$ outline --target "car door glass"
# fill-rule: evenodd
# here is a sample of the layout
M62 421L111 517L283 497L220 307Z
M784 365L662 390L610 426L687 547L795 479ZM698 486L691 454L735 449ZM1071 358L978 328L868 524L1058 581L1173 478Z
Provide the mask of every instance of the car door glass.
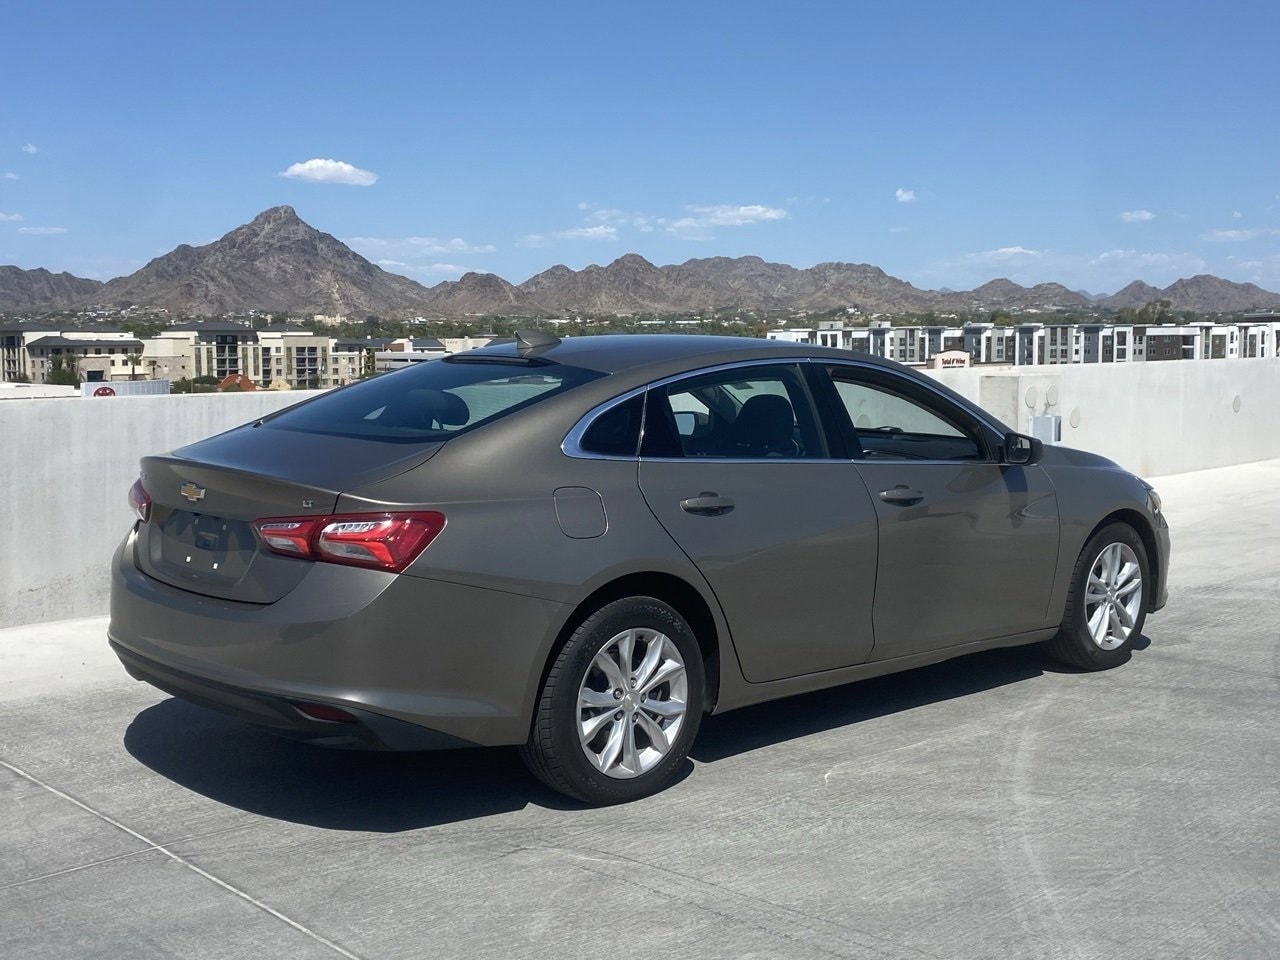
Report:
M984 460L984 449L975 430L962 422L955 412L943 409L941 404L930 404L883 384L854 379L849 374L833 371L834 386L866 459Z
M802 375L795 364L745 366L689 378L650 390L642 449L643 456L728 459L772 459L823 458L826 454Z

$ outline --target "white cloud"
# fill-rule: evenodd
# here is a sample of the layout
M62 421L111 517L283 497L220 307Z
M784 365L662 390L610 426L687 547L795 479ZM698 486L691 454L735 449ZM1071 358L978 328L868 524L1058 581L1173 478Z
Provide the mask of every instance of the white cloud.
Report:
M760 222L784 219L788 215L784 209L767 207L760 205L720 205L704 206L692 205L685 208L713 226L742 226Z
M332 183L363 186L373 185L378 179L377 174L356 167L346 162L330 159L314 158L306 161L292 164L278 175L282 177L320 183Z
M21 221L23 218L21 214L0 212L0 222L12 222Z
M372 257L382 257L399 258L408 261L423 255L450 254L482 254L495 252L497 248L491 244L475 244L458 237L447 239L425 236L411 236L398 238L358 237L344 238L343 242L357 250L366 252Z
M67 232L66 228L62 227L21 227L17 229L19 233L30 235L54 235L63 234Z
M11 172L5 172L2 174L0 174L0 179L11 180L18 180L19 176L15 173Z
M526 234L518 239L514 245L523 248L545 248L557 240L587 240L611 242L618 240L618 226L633 226L644 232L650 232L652 219L648 215L611 208L599 208L582 200L575 207L582 212L590 211L584 220L588 225L538 233Z
M712 238L711 227L742 226L783 219L787 216L787 210L759 205L689 205L684 208L692 215L669 221L662 219L654 221L666 227L667 231L686 239L706 240Z
M1280 229L1270 228L1249 228L1247 229L1215 229L1201 235L1202 240L1213 242L1240 242L1253 240L1260 237L1280 234Z
M608 224L633 227L642 232L652 232L654 223L659 221L655 218L643 213L610 208L600 208L592 211L586 218L589 223ZM589 209L584 207L580 204L578 209Z
M1156 214L1148 210L1141 209L1124 211L1119 214L1119 219L1124 222L1128 223L1135 222L1143 222L1152 220L1156 218Z
M580 239L608 241L617 240L617 228L613 226L596 225L587 227L573 228L554 232L552 236L557 239L573 240Z
M895 192L895 197L898 203L910 203L916 201L916 195L913 189L898 188Z
M1233 210L1231 214L1233 219L1239 219L1243 217L1242 211L1237 210Z
M1042 251L1027 248L1016 245L967 255L969 259L980 262L985 261L1001 262L1028 257L1037 258L1043 255Z
M910 228L906 226L897 225L889 228L889 232L893 234L897 234L909 232Z
M413 264L391 259L376 260L377 265L385 269L401 273L408 273L433 276L444 275L456 277L466 272L469 268L461 265L446 263Z
M31 155L37 154L39 152L39 148L35 145L31 143L26 143L20 148L22 152Z

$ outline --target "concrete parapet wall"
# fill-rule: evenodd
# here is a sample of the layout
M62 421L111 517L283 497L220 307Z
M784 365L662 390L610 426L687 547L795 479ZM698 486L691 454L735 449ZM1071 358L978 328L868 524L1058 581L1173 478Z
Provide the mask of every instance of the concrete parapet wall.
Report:
M167 451L300 401L312 394L298 391L182 396L0 400L0 627L102 614L108 609L108 559L132 522L125 498L143 455ZM1280 431L1274 424L1274 411L1280 410L1280 360L1236 360L1141 364L929 371L942 382L976 401L1011 426L1026 432L1029 416L1047 413L1062 416L1062 443L1105 455L1141 475L1149 477L1280 457Z
M144 455L164 452L226 430L315 395L310 391L92 398L0 400L0 627L104 614L108 607L108 562L132 522L126 498Z
M1159 476L1280 457L1280 432L1275 425L1275 414L1280 408L1280 359L1266 358L1009 368L925 371L1020 431L1028 432L1030 415L1056 415L1062 418L1061 444L1100 453L1143 477Z

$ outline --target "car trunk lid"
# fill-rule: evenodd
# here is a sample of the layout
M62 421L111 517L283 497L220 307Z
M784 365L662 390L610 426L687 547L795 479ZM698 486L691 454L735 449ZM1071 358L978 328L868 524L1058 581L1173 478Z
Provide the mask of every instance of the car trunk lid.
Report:
M150 520L140 526L135 562L149 575L172 586L212 597L258 604L272 603L287 594L304 576L312 561L275 555L263 547L251 525L261 518L319 516L333 513L341 492L394 476L429 459L442 446L438 443L405 445L303 433L251 425L187 446L167 455L146 457L141 461L142 483L152 502Z

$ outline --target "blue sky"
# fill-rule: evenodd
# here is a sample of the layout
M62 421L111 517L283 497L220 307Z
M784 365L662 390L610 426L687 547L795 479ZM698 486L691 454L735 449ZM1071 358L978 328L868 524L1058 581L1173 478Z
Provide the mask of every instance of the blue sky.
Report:
M475 269L518 282L559 262L577 269L634 251L657 263L752 254L802 267L825 261L868 262L921 287L968 288L1002 275L1024 284L1054 280L1095 292L1111 292L1135 278L1162 286L1182 276L1210 273L1280 291L1280 3L1002 3L543 3L118 3L5 0L5 74L0 102L0 262L104 279L130 272L180 243L208 243L271 205L291 204L305 220L395 271L430 285Z

